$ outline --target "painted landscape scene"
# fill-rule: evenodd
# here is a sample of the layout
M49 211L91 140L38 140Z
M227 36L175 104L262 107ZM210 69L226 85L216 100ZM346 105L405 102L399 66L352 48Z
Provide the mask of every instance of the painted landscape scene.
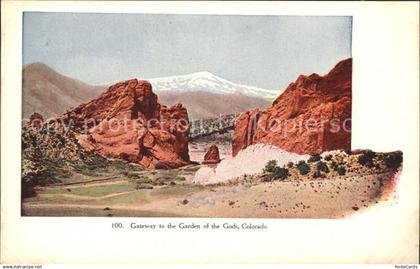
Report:
M351 50L352 18L343 16L244 16L210 15L169 15L25 12L23 23L21 216L155 217L300 218L343 218L369 209L391 198L402 170L403 152L376 152L352 147L352 74L353 60Z

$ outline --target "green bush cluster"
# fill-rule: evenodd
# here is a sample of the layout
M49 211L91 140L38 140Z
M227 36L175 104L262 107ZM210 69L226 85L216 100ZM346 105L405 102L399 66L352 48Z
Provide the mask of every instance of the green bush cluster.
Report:
M135 188L136 190L145 189L153 189L153 186L149 184L145 183L136 183L136 187Z
M322 161L319 161L317 164L317 171L322 172L329 173L330 170L329 169L326 163Z
M340 175L344 175L346 174L346 170L343 164L340 164L335 161L332 161L329 166L330 166L330 168L334 171L335 171Z
M287 168L277 167L276 167L274 172L276 180L277 179L285 179L289 176L289 172Z
M331 158L334 157L330 154L329 154L325 156L324 159L325 161L329 161L333 159Z
M301 160L303 161L299 161L298 165L297 163L297 167L299 171L299 172L301 175L305 175L309 173L310 172L310 168L308 164L305 161Z
M333 161L330 163L330 168L331 166L332 170L336 171L338 167L339 166L337 162Z
M313 163L321 160L323 158L318 154L314 155L310 156L310 157L307 162L309 163Z
M346 170L344 166L339 166L340 167L337 167L336 171L340 176L341 174L341 176L346 174Z
M372 167L373 165L373 160L376 156L375 152L374 152L370 150L367 151L358 157L358 160L359 164L369 167Z
M267 172L272 174L272 176L269 176L268 179L285 179L289 176L289 172L287 168L277 166L277 161L275 160L272 160L268 161L264 169L264 172Z
M384 161L386 166L389 168L396 168L400 166L403 160L403 155L401 151L396 151L398 152L394 152L390 153L386 156Z
M269 160L265 166L264 171L265 172L274 173L274 171L277 166L277 161L275 160Z
M126 175L129 179L139 179L143 177L139 174L133 173L128 172Z

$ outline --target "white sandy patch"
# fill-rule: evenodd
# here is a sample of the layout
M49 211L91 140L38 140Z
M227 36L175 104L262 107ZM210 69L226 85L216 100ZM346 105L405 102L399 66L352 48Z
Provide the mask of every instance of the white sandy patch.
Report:
M250 175L261 173L267 162L271 160L276 160L278 165L283 165L289 162L297 162L301 160L307 160L310 155L301 155L285 151L275 146L263 144L255 144L257 145L252 145L239 152L236 157L230 159L224 160L214 168L206 166L199 169L195 174L193 182L203 184L214 184L227 181L230 179L238 177L245 174Z

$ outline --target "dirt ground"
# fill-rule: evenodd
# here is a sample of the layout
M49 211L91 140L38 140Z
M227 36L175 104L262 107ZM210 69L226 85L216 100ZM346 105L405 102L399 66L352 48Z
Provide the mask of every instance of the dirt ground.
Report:
M126 177L116 178L111 181L99 181L88 183L74 184L70 186L54 186L39 188L37 197L26 199L22 204L22 215L29 216L85 216L166 217L218 217L241 218L341 218L353 213L361 211L387 198L388 189L395 183L394 173L388 173L359 176L341 176L325 179L302 181L297 180L264 182L249 182L245 181L233 184L207 186L197 185L190 182L196 167L174 171L174 180L171 180L171 172L164 172L168 181L147 189L137 189L133 181ZM154 178L160 178L158 173Z

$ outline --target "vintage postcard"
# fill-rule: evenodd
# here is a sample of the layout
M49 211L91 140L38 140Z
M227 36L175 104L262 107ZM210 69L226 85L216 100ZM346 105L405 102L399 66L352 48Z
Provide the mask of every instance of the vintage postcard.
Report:
M403 161L403 152L376 152L366 149L354 151L351 147L352 67L351 49L352 21L351 16L256 16L117 14L25 12L23 16L22 123L22 216L98 216L151 217L156 216L203 217L328 218L341 217L377 203L392 191Z
M221 230L270 231L266 219L271 223L299 219L306 222L315 219L339 221L401 204L401 182L404 174L419 164L403 143L394 143L397 136L392 132L384 144L370 143L371 139L360 137L390 123L376 113L375 107L385 108L402 122L401 106L389 106L390 99L366 100L360 92L371 91L376 83L360 84L366 74L359 67L370 61L369 56L361 53L358 12L323 14L274 14L175 12L135 12L21 9L21 54L15 63L19 70L20 86L12 90L21 92L19 110L19 148L14 149L19 155L19 192L20 206L14 209L22 221L36 221L38 217L72 221L77 217L103 217L109 223L112 219L127 218L127 222L111 222L114 229L158 229L153 221L185 219L173 225L178 229L202 231L213 226L208 222L227 217L232 222L221 222ZM414 262L417 246L410 243L409 262ZM406 131L412 133L411 138L418 138L418 127ZM409 231L418 238L418 219L417 227ZM166 222L161 228L169 229L172 224ZM418 109L418 98L411 104ZM397 100L398 104L404 106L405 101ZM418 111L412 118L418 120Z

